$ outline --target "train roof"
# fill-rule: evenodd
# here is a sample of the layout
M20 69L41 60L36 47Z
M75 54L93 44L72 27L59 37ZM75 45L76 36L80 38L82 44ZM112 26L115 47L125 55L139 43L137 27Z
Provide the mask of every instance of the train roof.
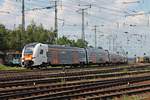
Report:
M39 43L30 43L28 44L24 45L26 46L32 46L37 44Z
M74 47L63 45L48 45L49 48L53 48L51 47L56 48L60 48L73 49L83 49L85 48Z
M75 47L67 45L48 45L49 47L60 48L75 49L83 49L85 48ZM86 49L95 50L99 50L106 51L104 49L100 48L94 48L88 47Z
M47 44L49 48L59 48L72 49L84 49L84 48L77 47L73 47L68 45L57 45ZM88 47L85 49L95 50L107 51L105 49L101 48L94 48ZM26 47L30 46L34 46L40 43L36 42L34 43L30 43L24 46ZM41 44L42 44L42 43L41 42Z

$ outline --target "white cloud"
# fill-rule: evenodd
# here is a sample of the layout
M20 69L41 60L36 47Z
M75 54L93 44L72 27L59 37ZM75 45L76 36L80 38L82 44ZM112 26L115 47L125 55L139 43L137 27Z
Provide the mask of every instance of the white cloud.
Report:
M17 13L18 15L17 10L16 3L17 5L17 3L10 0L5 0L0 8L0 11L3 12L10 12L8 13L0 13L0 23L6 24L5 25L9 28L14 28L15 24L18 24L18 18Z

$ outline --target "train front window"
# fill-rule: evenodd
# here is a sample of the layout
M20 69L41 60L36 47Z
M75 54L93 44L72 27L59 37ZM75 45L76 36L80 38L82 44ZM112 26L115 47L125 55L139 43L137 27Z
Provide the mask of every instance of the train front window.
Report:
M24 53L25 54L33 54L33 50L36 45L35 42L34 44L30 44L25 46Z
M26 54L32 54L33 52L34 51L30 48L26 48L24 52Z
M30 47L26 47L24 53L27 54L33 54L33 46L28 46Z

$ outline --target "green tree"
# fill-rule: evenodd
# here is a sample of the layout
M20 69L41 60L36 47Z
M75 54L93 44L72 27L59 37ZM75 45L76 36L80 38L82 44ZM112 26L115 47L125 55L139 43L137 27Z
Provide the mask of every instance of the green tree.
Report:
M84 48L87 47L88 43L88 42L81 40L83 39L78 39L77 41L68 39L68 38L64 36L62 37L57 40L57 44L62 45L70 45L71 46Z
M31 24L27 26L27 27L24 33L22 33L22 26L20 25L16 28L14 30L10 30L6 29L4 25L0 24L0 47L1 51L3 49L15 49L13 50L19 49L21 50L25 44L29 43L38 42L44 43L53 44L57 42L57 44L62 45L68 45L78 47L83 47L81 48L87 47L88 43L88 42L81 40L83 39L78 39L77 41L69 39L68 38L64 36L56 40L57 35L56 33L49 30L43 28L42 24L38 25L35 24L37 23L31 22Z
M88 42L81 39L79 39L76 41L76 45L75 46L83 48L86 48L88 46Z
M33 22L31 24L27 26L26 35L27 33L26 37L26 41L27 43L36 42L46 43L53 44L55 41L55 37L56 39L55 34L55 33L50 31L43 28L42 24L38 26Z
M19 45L20 47L19 42L19 34L15 31L9 31L8 34L7 38L6 43L8 47L8 49L19 49Z
M16 28L13 30L9 30L5 28L5 26L0 24L0 49L15 49L13 50L19 49L21 50L25 44L35 42L47 43L51 44L55 43L55 39L56 37L55 33L49 30L43 28L42 23L41 25L37 25L33 22L29 25L28 25L26 30L23 34L22 31L22 26L20 25Z
M72 43L70 42L73 42L66 37L64 36L62 37L57 40L57 44L62 45L71 45Z
M2 50L7 48L6 42L7 38L7 34L8 30L6 29L4 25L0 24L0 49Z
M10 49L17 50L15 49L19 50L22 50L24 41L23 41L26 37L25 38L25 34L22 33L22 29L20 24L18 28L17 26L17 28L13 30L9 30L7 33L7 35L8 33L6 42L9 50Z

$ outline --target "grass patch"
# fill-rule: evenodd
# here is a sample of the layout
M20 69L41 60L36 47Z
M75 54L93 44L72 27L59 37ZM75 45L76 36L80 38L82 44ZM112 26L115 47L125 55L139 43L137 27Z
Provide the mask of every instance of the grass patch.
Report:
M21 67L13 67L2 65L0 65L0 69L1 71L4 70L17 70L15 71L19 70L17 71L21 70L19 71L23 70L27 70L25 68Z
M123 97L111 99L114 100L142 100L143 98L143 97L136 95L131 96L125 95L121 96Z
M49 66L46 68L62 68L64 66Z

